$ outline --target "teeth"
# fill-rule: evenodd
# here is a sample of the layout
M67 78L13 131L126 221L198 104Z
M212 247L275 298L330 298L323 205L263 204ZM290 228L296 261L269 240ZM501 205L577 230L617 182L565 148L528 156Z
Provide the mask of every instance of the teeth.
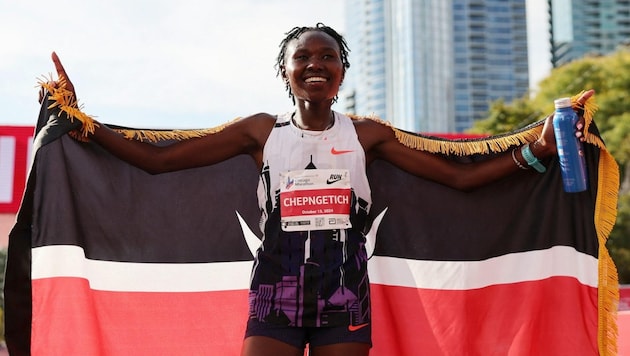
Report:
M316 82L325 82L326 80L326 78L320 77L310 77L312 78L308 78L305 80L307 83Z

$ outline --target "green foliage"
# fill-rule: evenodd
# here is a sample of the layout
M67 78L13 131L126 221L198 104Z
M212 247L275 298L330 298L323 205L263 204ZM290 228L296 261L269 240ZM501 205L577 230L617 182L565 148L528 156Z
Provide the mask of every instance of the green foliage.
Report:
M6 265L7 257L7 249L0 249L0 287L3 292L4 289L4 273ZM4 340L4 293L0 293L0 340Z
M625 100L630 90L630 50L621 48L617 53L605 56L588 57L574 61L552 71L549 76L540 83L538 93L533 98L525 97L509 103L499 100L493 103L489 110L487 119L478 121L469 132L474 133L499 134L514 130L541 119L554 111L553 102L556 98L572 96L588 89L596 89L595 99L598 106L594 121L607 147L620 166L621 179L623 182L625 172L630 172L628 165L630 158L630 100ZM630 283L630 192L620 193L618 208L618 217L614 228L610 235L607 245L617 266L621 283Z
M498 100L491 104L489 115L487 119L477 121L473 127L469 132L482 134L493 133L505 133L523 127L540 119L542 112L534 108L529 100L524 98L516 100L509 104L505 104L504 100Z
M601 133L602 137L606 143L606 147L613 155L618 162L625 165L630 159L630 112L626 112L618 115L612 120L610 120L616 124L610 127L610 129ZM599 116L598 114L596 120L598 123Z
M6 267L7 255L7 248L3 248L5 249L0 249L0 286L1 290L4 290L4 272ZM0 293L0 310L3 310L4 306L4 293Z
M607 246L610 252L612 259L614 260L618 270L619 278L620 283L627 284L630 282L630 194L624 194L619 197L619 204L617 221L612 232L611 233L607 242Z

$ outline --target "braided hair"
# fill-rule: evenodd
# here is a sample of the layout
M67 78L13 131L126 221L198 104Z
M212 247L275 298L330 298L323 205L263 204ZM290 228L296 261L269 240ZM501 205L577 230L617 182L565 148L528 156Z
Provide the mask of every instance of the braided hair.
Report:
M295 27L286 33L286 37L281 42L279 46L280 48L275 67L277 71L277 76L282 76L282 69L285 65L285 57L288 45L291 41L300 37L303 33L311 31L318 31L326 33L336 41L340 49L340 54L343 67L343 74L350 66L348 59L348 55L350 51L344 37L332 28L321 23L317 23L315 27ZM294 97L288 82L286 82L285 87L291 100L295 103Z

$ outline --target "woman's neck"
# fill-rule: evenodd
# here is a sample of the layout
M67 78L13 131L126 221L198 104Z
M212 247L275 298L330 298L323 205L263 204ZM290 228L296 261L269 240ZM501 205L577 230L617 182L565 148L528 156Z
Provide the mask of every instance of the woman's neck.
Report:
M297 116L294 112L291 117L291 118L293 125L294 125L299 129L305 131L323 131L321 132L331 129L334 124L335 120L334 116L334 112L330 111L330 118L327 123L326 126L322 127L321 128L318 124L318 127L307 126L302 123L298 122L295 117Z
M334 115L330 105L300 105L296 106L296 110L292 117L294 125L303 130L319 131L323 131L331 127L334 122Z

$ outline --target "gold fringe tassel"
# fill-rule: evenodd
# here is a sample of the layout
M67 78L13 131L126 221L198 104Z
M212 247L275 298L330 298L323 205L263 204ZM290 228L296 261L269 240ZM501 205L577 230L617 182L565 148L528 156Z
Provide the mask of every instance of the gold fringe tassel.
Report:
M60 77L55 87L50 84L53 83L52 75L49 75L49 81L44 77L38 81L39 86L40 86L48 92L48 97L47 99L53 102L48 108L51 109L56 107L73 123L75 119L82 123L80 131L76 131L69 134L79 141L86 141L89 134L94 132L96 126L98 125L91 116L86 114L82 111L82 107L78 102L73 92L67 89L67 81L65 77Z
M126 129L112 129L117 132L118 132L128 139L132 139L145 142L155 142L167 140L175 140L179 141L193 138L197 138L222 131L226 127L241 119L239 118L232 119L233 120L221 125L212 128L202 129L178 130L148 130Z
M609 152L600 145L600 152L598 172L598 191L595 210L595 224L598 237L599 248L598 269L598 343L600 354L604 356L611 355L617 355L617 340L618 336L617 319L617 314L619 298L619 287L617 270L606 246L607 239L614 226L616 220L619 185L619 171L617 163Z
M593 114L598 109L592 97L582 107L577 104L577 99L582 93L572 96L573 108L577 110L584 110L585 128L584 126L585 142L600 148L598 191L595 212L595 222L599 245L598 272L598 344L600 355L617 355L617 342L618 332L616 320L619 297L617 270L606 247L606 242L616 220L619 182L619 170L616 162L599 137L588 133L588 129L593 119ZM353 119L370 119L392 128L398 140L407 147L428 152L452 155L468 155L504 152L513 146L534 141L540 137L544 121L540 121L515 132L476 139L450 140L410 133L393 127L390 123L373 116L364 116L348 115ZM85 114L72 92L67 90L65 78L60 78L56 87L51 86L49 81L40 80L38 84L49 92L48 99L53 101L49 108L57 107L72 121L77 118L82 124L80 134L72 137L86 139L98 125L90 115ZM208 129L186 130L148 130L114 129L128 139L152 142L167 140L183 140L212 134L239 120L238 118L220 126Z
M523 129L514 131L510 133L475 139L465 139L451 140L411 133L396 128L388 122L373 116L364 116L348 115L353 119L368 119L373 120L390 127L394 132L399 142L408 147L413 149L436 153L451 155L465 155L480 154L504 152L512 146L519 145L534 141L540 137L544 121L540 121L528 126ZM585 125L584 130L586 142L590 143L595 142L601 142L597 136L589 135L588 128L592 122L594 113L598 109L592 96L583 106L578 105L577 99L584 93L582 92L572 97L573 108L577 110L584 110Z
M620 178L618 165L614 158L606 148L600 137L588 133L589 126L592 122L594 113L597 109L595 102L590 99L581 108L577 105L576 101L582 93L572 97L575 109L584 109L585 126L584 130L586 142L600 148L598 175L598 185L594 219L599 245L598 268L598 345L600 356L617 355L618 349L618 337L617 316L619 297L619 291L618 272L606 246L607 239L616 222Z
M90 134L94 133L95 127L99 126L92 116L88 115L83 112L83 108L76 99L73 92L67 89L67 81L63 77L58 80L55 86L51 85L52 81L52 74L48 78L44 77L38 81L38 85L45 89L48 93L48 100L53 102L48 108L57 108L73 123L75 119L82 123L80 130L72 131L68 134L79 141L87 141ZM201 129L179 130L142 130L113 128L113 130L119 132L126 138L149 142L156 142L164 140L182 140L200 137L222 131L226 127L240 119L236 118L234 120L213 128Z

